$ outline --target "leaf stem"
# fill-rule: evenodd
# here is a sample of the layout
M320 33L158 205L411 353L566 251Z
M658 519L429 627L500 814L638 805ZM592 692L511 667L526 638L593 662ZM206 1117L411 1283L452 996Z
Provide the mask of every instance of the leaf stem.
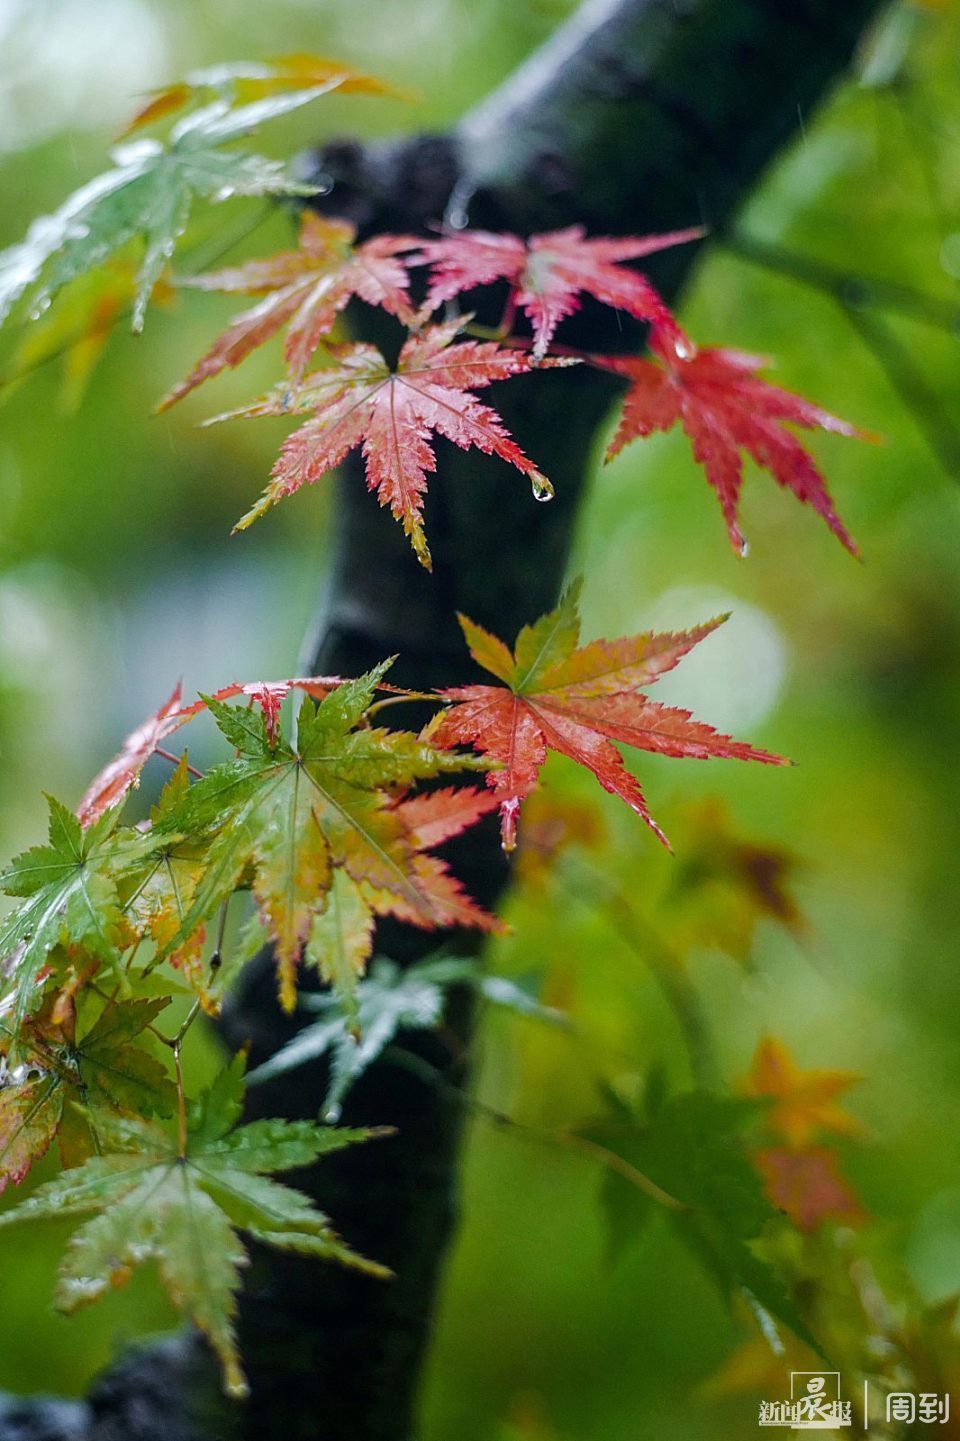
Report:
M153 753L176 766L180 764L183 757L171 752L160 746L156 746ZM190 775L197 779L204 779L204 773L187 761L186 768Z
M209 966L211 974L215 974L222 962L222 955L226 929L230 896L222 902L220 909L217 935L214 949L210 957Z
M186 1153L187 1135L186 1105L181 1060L180 1036L173 1042L173 1051L178 1099L178 1146L180 1158L184 1160Z
M176 1054L179 1054L179 1049L187 1033L192 1026L200 1012L201 1008L201 1003L198 997L193 1004L173 1040L173 1046Z
M564 1128L553 1133L557 1140L570 1147L592 1157L662 1206L673 1211L687 1211L689 1207L666 1191L644 1173L614 1152L595 1141L576 1132Z
M433 693L426 692L410 691L400 695L394 695L382 700L375 702L368 707L364 714L369 717L388 707L412 701L426 701L438 704L445 703L442 698Z

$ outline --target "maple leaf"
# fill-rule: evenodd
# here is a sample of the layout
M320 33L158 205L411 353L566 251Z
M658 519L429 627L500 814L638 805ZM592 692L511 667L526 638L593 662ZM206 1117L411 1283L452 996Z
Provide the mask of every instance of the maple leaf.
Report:
M767 1100L771 1103L765 1114L766 1127L793 1148L801 1149L821 1130L854 1137L862 1131L859 1123L836 1103L836 1099L860 1079L856 1072L819 1068L804 1070L798 1067L784 1045L776 1038L767 1036L759 1043L749 1072L742 1084L743 1094Z
M0 1074L0 1193L10 1184L19 1184L37 1161L45 1155L55 1137L62 1113L62 1095L56 1078L25 1067Z
M215 203L234 196L307 195L315 189L291 178L282 163L254 154L221 148L269 120L297 109L338 86L332 80L288 93L276 94L236 107L217 99L177 121L165 145L149 138L130 141L112 151L115 166L71 195L55 213L33 221L25 240L0 253L0 322L20 297L31 292L33 314L42 313L62 286L98 265L136 236L144 243L136 281L132 321L133 332L141 331L150 295L188 222L193 201L198 195Z
M68 416L76 412L116 324L132 306L136 290L136 266L128 259L118 257L75 281L59 305L48 309L29 326L23 329L9 366L0 379L0 404L13 395L24 378L49 361L60 360L62 379L58 396L59 409ZM169 308L176 299L176 292L160 277L151 295L151 304Z
M141 874L136 876L136 883L126 907L126 915L138 938L152 941L156 953L164 955L197 996L207 1014L218 1015L220 1006L219 993L236 968L232 965L223 968L217 956L215 966L205 964L203 955L207 929L202 922L184 934L182 930L204 868L206 850L204 836L177 833L176 824L186 803L190 784L187 759L184 753L151 812L150 825L159 845Z
M341 62L308 53L294 53L262 62L233 62L193 71L183 80L153 91L125 128L125 135L169 117L192 103L220 100L231 104L246 103L289 91L299 91L308 89L337 90L346 93L399 96L404 93L376 78Z
M240 314L191 371L156 407L162 412L223 369L236 366L288 323L284 352L292 378L298 382L323 337L333 328L338 315L353 296L386 310L408 325L414 317L408 302L408 273L398 255L418 243L410 237L382 234L355 247L356 227L348 222L324 219L307 210L302 219L299 250L192 279L186 283L196 288L266 296L259 304Z
M524 828L517 856L515 872L518 880L537 888L543 887L552 876L557 858L574 846L587 852L600 852L607 840L602 817L596 804L585 802L571 796L535 791L526 802Z
M395 790L463 767L462 761L408 733L359 726L387 664L338 687L317 705L306 696L299 712L295 745L271 741L262 715L208 698L208 706L239 759L215 768L188 790L182 821L187 833L213 832L193 899L178 935L185 938L225 900L247 874L269 937L275 942L283 1004L292 1009L295 1000L294 977L301 954L346 995L352 991L371 948L373 916L391 914L423 928L460 925L491 929L499 924L468 897L440 858L424 854L493 806L486 793L438 792L415 801L396 798Z
M346 1008L337 993L301 994L300 1008L318 1013L320 1019L299 1031L296 1036L248 1077L252 1086L327 1054L331 1056L330 1083L324 1103L326 1120L337 1120L344 1095L403 1030L437 1028L443 1016L446 992L452 986L469 986L488 1002L557 1024L567 1021L563 1012L539 1004L525 989L504 977L485 975L473 959L437 956L403 968L384 958L376 959L369 974L357 986L355 1007Z
M511 303L521 307L533 327L535 357L544 357L559 323L578 309L583 292L638 319L673 328L672 314L644 275L622 266L621 262L640 258L662 249L703 237L703 230L693 229L646 237L588 238L580 225L532 236L526 241L513 234L476 230L423 242L420 251L407 262L434 266L425 306L429 312L463 292L504 279L511 285Z
M182 686L178 683L169 698L149 717L126 738L120 751L92 780L76 812L82 826L87 827L119 802L136 783L144 765L166 738L182 725L181 710Z
M455 341L461 321L452 321L411 336L404 344L394 372L376 347L361 343L330 347L331 366L309 374L300 385L283 384L254 404L214 419L312 412L312 418L285 440L264 496L234 527L241 531L284 496L290 495L335 467L358 445L363 445L368 487L402 524L421 563L429 570L430 558L421 520L428 473L436 471L436 459L429 442L432 431L464 449L475 448L511 463L529 478L536 498L548 499L553 493L549 482L511 439L497 413L476 399L472 391L531 370L535 362L517 351L502 349L493 342Z
M734 1349L717 1370L698 1386L699 1394L711 1402L748 1393L757 1397L778 1396L789 1390L789 1371L814 1371L821 1360L817 1353L788 1336L781 1336L782 1347L773 1348L770 1337L761 1332Z
M682 839L682 859L671 876L663 899L675 941L683 950L702 945L717 946L739 961L747 961L758 922L767 917L802 939L808 925L791 892L790 883L802 863L794 853L771 842L742 836L733 827L725 807L714 798L690 811Z
M19 1035L20 1062L7 1073L0 1087L0 1193L8 1183L19 1183L35 1161L43 1156L63 1123L66 1103L72 1099L143 1115L172 1115L176 1101L175 1088L161 1063L141 1045L131 1044L147 1029L169 1002L165 998L119 1001L107 1007L79 1040L71 1041L46 1006L40 1016L27 1020ZM0 1022L0 1052L9 1052L14 1038Z
M472 744L503 767L488 774L486 783L499 794L503 846L510 851L515 845L517 816L521 802L534 789L549 748L590 769L603 788L622 798L666 844L664 835L650 816L640 784L626 769L613 741L667 756L705 758L712 756L785 764L782 758L737 741L692 718L688 711L651 702L637 688L654 682L719 625L725 616L685 632L641 635L579 646L579 581L565 593L558 608L520 631L514 651L462 615L459 620L472 657L505 685L466 685L437 692L454 705L430 722L425 733L439 745Z
M743 1100L695 1091L675 1095L661 1104L648 1118L615 1094L607 1093L608 1114L578 1129L576 1134L587 1141L597 1158L626 1164L608 1164L604 1174L602 1197L613 1251L617 1254L639 1236L659 1200L676 1231L726 1292L748 1293L754 1303L787 1324L799 1339L817 1347L794 1303L776 1273L753 1251L751 1244L777 1216L746 1153L743 1132L755 1109Z
M51 950L63 940L83 949L90 959L114 966L128 935L119 884L161 844L156 836L117 825L117 809L108 812L84 831L74 814L49 796L49 844L31 848L15 859L0 877L0 890L25 900L0 925L0 958L6 958L6 976L13 979L12 1013L15 1032L39 999L38 977Z
M282 702L291 691L298 690L320 701L334 688L343 683L343 678L338 676L297 677L275 681L233 682L212 693L212 700L223 701L240 696L249 697L249 703L258 705L263 714L269 738L273 741L277 738ZM187 720L207 709L208 696L200 699L183 708L180 714Z
M595 356L595 363L630 380L619 426L609 447L607 460L619 453L629 441L681 425L691 442L695 459L702 465L719 499L732 545L743 555L748 547L737 522L745 453L806 505L810 505L825 521L848 551L857 556L858 550L835 511L826 483L811 455L786 425L824 430L869 441L877 438L799 396L763 381L757 372L769 363L760 357L726 349L699 349L682 332L654 326L649 342L656 358Z
M76 813L84 827L88 826L121 800L138 782L143 767L165 739L207 708L206 698L182 706L182 686L178 683L171 695L161 706L126 738L120 751L91 781ZM226 700L244 694L264 712L271 737L276 735L282 701L292 689L300 689L316 698L321 698L340 682L340 677L301 677L272 682L233 683L213 692L213 700Z
M242 1059L226 1071L192 1108L183 1148L158 1124L136 1117L94 1116L103 1152L38 1188L32 1196L0 1218L0 1228L40 1219L91 1216L75 1233L60 1268L56 1297L59 1308L69 1313L126 1283L135 1267L153 1259L173 1303L207 1335L221 1363L226 1393L242 1398L247 1391L234 1336L235 1294L248 1256L236 1232L242 1230L261 1243L343 1263L382 1277L390 1273L349 1249L305 1195L268 1179L265 1174L306 1166L322 1156L379 1135L383 1131L336 1130L304 1121L262 1120L235 1129L242 1101Z
M754 1160L763 1178L769 1199L802 1231L813 1232L828 1220L857 1224L864 1220L863 1209L853 1190L839 1172L836 1155L825 1147L813 1146L800 1149L772 1148L757 1151Z

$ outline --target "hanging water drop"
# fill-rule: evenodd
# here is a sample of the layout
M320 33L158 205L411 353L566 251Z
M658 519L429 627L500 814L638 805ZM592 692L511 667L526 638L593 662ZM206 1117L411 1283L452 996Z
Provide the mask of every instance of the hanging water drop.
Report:
M342 1113L342 1106L338 1103L333 1103L326 1107L323 1117L325 1123L334 1124L340 1120Z
M554 498L554 488L548 479L539 472L531 474L531 486L534 499L540 502L548 502Z
M443 216L443 225L446 230L461 231L469 226L469 206L476 190L475 183L464 176L454 185Z

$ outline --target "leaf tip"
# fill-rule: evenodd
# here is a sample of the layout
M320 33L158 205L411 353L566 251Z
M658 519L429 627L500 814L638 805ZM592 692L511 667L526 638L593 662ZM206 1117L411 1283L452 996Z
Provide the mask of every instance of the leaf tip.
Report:
M238 1363L231 1359L225 1365L223 1385L224 1394L233 1400L244 1401L248 1399L250 1394L250 1386Z

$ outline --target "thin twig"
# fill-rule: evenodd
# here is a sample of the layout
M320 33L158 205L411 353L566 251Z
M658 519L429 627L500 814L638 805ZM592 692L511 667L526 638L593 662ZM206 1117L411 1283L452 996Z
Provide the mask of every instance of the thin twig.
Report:
M499 1128L513 1130L534 1139L591 1156L606 1168L613 1171L666 1209L676 1212L689 1210L687 1204L668 1193L649 1177L625 1160L599 1143L565 1128L549 1129L522 1122L476 1099L448 1080L441 1071L423 1058L397 1047L388 1047L383 1056L405 1068L467 1109Z

